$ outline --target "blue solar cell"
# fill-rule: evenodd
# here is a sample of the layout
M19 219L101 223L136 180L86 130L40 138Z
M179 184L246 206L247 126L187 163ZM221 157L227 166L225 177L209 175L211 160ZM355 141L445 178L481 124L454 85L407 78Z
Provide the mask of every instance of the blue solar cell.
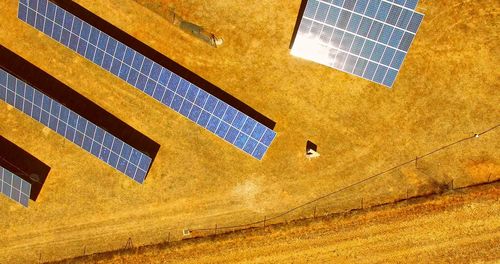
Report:
M52 33L52 38L54 38L54 39L59 41L61 37L62 31L62 27L58 25L54 24L53 30Z
M223 116L227 108L227 104L223 103L222 101L218 101L218 103L213 113L216 116L221 119L222 119Z
M255 149L255 148L257 145L257 141L253 140L255 139L249 138L247 142L244 147L244 151L250 154L251 155Z
M342 29L346 29L348 23L351 15L352 13L348 11L344 10L341 10L339 18L337 22L336 27Z
M168 70L164 68L163 68L159 78L158 82L163 85L166 86L170 78L171 74L172 73Z
M393 68L398 69L400 68L402 63L404 59L406 54L405 53L400 51L396 51L393 59L390 66Z
M387 73L383 82L383 84L389 87L392 87L393 84L397 74L397 71L392 69L388 69Z
M122 64L121 68L120 68L118 76L122 79L126 81L130 72L130 67L124 64Z
M36 10L41 13L45 13L46 11L47 5L47 1L45 0L39 0L38 3L37 8Z
M109 37L109 36L101 32L98 40L98 45L99 49L103 50L101 51L106 51L107 44Z
M201 112L201 108L197 107L199 106L194 105L191 110L188 117L190 117L188 118L195 122L197 121L199 117Z
M180 81L180 77L174 74L173 73L170 77L169 81L166 87L175 92L177 89L178 85Z
M386 46L380 44L376 44L375 49L374 49L372 54L370 58L371 60L375 62L379 62L383 54L386 47Z
M183 98L177 95L175 95L172 103L171 106L175 111L179 111L182 104L183 99L181 99Z
M399 18L397 23L396 24L397 27L404 29L407 27L413 14L413 12L409 10L405 9L403 9L401 14Z
M356 0L345 0L344 5L343 3L343 8L350 10L353 10L355 6L356 2Z
M370 0L370 1L366 9L364 14L369 17L372 18L376 17L375 16L381 1L379 0Z
M357 34L362 36L365 37L367 36L371 27L372 22L369 18L363 17L360 25L358 29Z
M352 14L351 18L347 27L347 30L353 33L356 33L361 22L362 18L360 15L356 14Z
M105 51L112 56L114 56L116 49L117 45L117 41L114 38L110 37L109 36L107 44L106 49Z
M338 54L337 54L334 62L334 66L339 69L342 69L346 59L347 55L347 53L343 52L338 52Z
M161 98L162 99L164 94L166 90L166 88L160 85L157 85L155 88L153 95L154 98L161 102Z
M25 5L20 4L18 7L18 16L21 20L25 20L27 19L27 15L28 9Z
M139 74L135 69L130 68L129 73L127 78L127 82L132 85L135 86L136 86L138 80Z
M200 89L196 87L197 86L191 84L189 87L186 97L189 101L194 102L195 102L196 97Z
M215 110L215 115L220 119L224 119L228 122L235 122L240 130L245 120L247 116L214 97L160 65L154 62L118 41L50 2L46 11L41 12L38 18L35 14L30 15L30 11L25 12L22 10L17 13L19 18L29 23L32 16L31 24L40 29L51 37L120 78L159 101L184 115L202 126L207 126L209 114ZM306 8L312 17L323 20L331 19L331 9L336 10L338 15L338 10L323 2L318 10L319 2L315 1ZM322 33L324 41L329 41L333 28L324 28L322 24L316 23L312 30L318 34ZM44 19L47 15L54 19L57 23L63 25L65 29L58 28L49 22L45 23ZM227 137L220 134L226 129L225 125L215 131L212 127L216 119L211 124L211 132L218 131L217 135L222 138ZM346 8L353 8L355 1L345 2ZM354 32L356 20L348 24ZM31 112L30 108L25 108L24 111ZM336 23L336 17L331 23ZM340 22L347 24L348 20ZM349 14L344 12L347 19ZM3 97L10 97L7 93ZM131 174L133 169L126 173ZM342 4L343 0L336 3ZM241 117L235 117L240 113ZM79 137L77 132L75 138Z
M397 28L395 28L390 38L389 43L388 43L391 47L398 48L400 42L404 32L401 30Z
M347 32L345 33L340 45L340 49L341 49L345 51L349 51L353 41L354 41L354 35Z
M183 79L181 79L176 91L176 93L182 97L185 97L189 88L189 82Z
M180 113L185 116L188 116L191 109L193 105L193 104L186 100L184 100L180 110Z
M328 11L330 6L324 3L320 3L317 10L316 9L315 20L319 21L324 22L327 16Z
M160 73L162 68L159 64L155 63L153 63L153 64L149 78L155 81L158 81Z
M408 27L406 29L411 32L416 33L417 33L417 31L424 16L418 13L413 13L413 15L411 18L410 23L408 23Z
M375 17L377 20L384 21L386 20L389 13L390 7L391 9L391 4L386 2L382 1L377 12L377 13Z
M152 80L151 79L147 79L146 88L145 86L144 92L149 95L152 96L154 91L154 89L156 85L156 83Z
M344 0L331 0L330 2L333 4L338 6L341 7L343 6Z
M230 127L228 132L226 134L225 138L228 142L233 143L238 135L239 131L233 127Z
M275 137L277 133L267 128L263 136L260 141L262 143L266 146L269 146Z
M417 5L418 1L419 0L407 0L405 4L405 7L412 9L415 9Z
M221 120L212 115L206 127L209 130L214 133L215 133L219 125L220 121Z
M216 134L220 136L222 138L224 138L229 129L229 125L226 123L222 121L221 121L218 128L217 129Z
M138 77L137 81L135 85L138 89L143 90L145 89L147 83L147 79L148 80L146 76L141 73L138 73Z
M65 14L63 10L61 8L55 7L55 22L59 25L64 27L64 22Z
M391 35L394 28L388 25L384 25L382 29L382 31L379 36L378 41L384 44L387 44L389 41Z
M259 143L256 147L252 155L256 158L260 160L264 155L267 149L263 144Z
M398 19L402 11L402 8L397 6L393 5L390 10L386 20L385 22L390 24L392 25L396 25Z
M382 57L381 64L388 66L390 66L390 64L392 60L395 53L395 49L393 49L389 47L387 47Z
M367 79L372 80L373 76L375 73L377 66L377 64L372 62L368 62L367 66L363 74L363 77Z
M231 124L236 115L238 111L234 108L230 106L228 106L224 114L223 119L225 121L230 124Z
M336 23L340 13L340 9L335 7L331 7L329 10L325 23L332 26L335 26Z
M170 106L172 102L174 97L174 93L170 90L168 89L166 90L161 102L166 105L169 106Z
M381 83L382 83L383 80L387 71L387 68L381 65L379 65L377 69L373 80L376 82Z
M250 136L254 129L257 124L257 123L254 119L250 118L247 118L246 122L245 120L245 123L242 128L243 129L241 130Z
M356 13L363 14L365 9L366 9L368 1L369 0L358 0L356 3L354 10Z
M414 35L410 33L406 32L405 32L402 38L398 48L401 50L406 51L408 51L410 45L413 39Z
M314 18L318 5L319 4L318 1L314 0L310 1L308 1L304 12L304 16L311 18Z
M360 57L356 63L356 66L354 67L354 71L353 73L359 76L363 76L363 72L365 71L366 65L369 62L366 60L361 58Z
M245 145L248 139L248 136L245 134L241 132L240 132L237 137L234 143L237 146L242 149Z

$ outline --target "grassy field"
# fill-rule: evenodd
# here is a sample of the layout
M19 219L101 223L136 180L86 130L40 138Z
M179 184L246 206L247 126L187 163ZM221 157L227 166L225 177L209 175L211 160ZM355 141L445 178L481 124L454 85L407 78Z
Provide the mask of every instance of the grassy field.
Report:
M96 255L67 260L61 263L236 263L497 263L500 259L500 237L498 215L500 211L500 183L487 186L472 187L440 196L411 199L398 204L315 219L304 220L288 224L272 226L265 229L248 230L204 239L186 240L179 243L165 244Z
M123 247L130 236L136 245L163 242L170 231L173 240L180 238L182 228L194 228L230 225L259 220L353 183L422 154L500 124L499 71L499 1L420 1L418 10L425 13L425 18L392 90L347 74L290 56L288 48L301 1L212 1L190 0L186 1L76 0L80 4L223 89L275 121L278 135L262 162L255 160L88 61L17 19L17 0L0 1L0 43L55 77L159 143L161 148L144 185L137 184L76 146L4 103L0 102L0 134L48 164L52 169L38 200L25 209L0 196L0 263L26 263L59 259L91 253ZM428 192L453 180L455 187L500 178L499 129L477 139L464 142L419 161L417 170L412 164L356 188L331 197L317 204L318 212L339 211L359 207L362 198L365 206L391 201L409 193L415 195ZM186 19L202 25L226 39L223 47L215 49L174 28L161 16L170 4ZM320 159L309 161L303 156L306 140L315 142L321 155ZM309 206L289 216L288 220L312 212Z

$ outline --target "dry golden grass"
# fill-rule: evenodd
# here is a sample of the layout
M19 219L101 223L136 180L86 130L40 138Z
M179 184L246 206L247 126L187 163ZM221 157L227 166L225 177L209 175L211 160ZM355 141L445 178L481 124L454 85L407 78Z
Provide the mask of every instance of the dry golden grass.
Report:
M277 122L277 138L262 161L257 161L133 88L17 19L17 0L0 1L0 43L44 70L159 143L161 148L144 185L139 185L20 112L0 102L0 134L28 151L53 168L37 201L27 210L0 196L0 263L29 263L41 259L46 261L82 255L84 246L89 253L121 248L130 236L136 244L158 243L166 238L169 231L177 240L183 227L195 228L238 224L262 219L352 183L397 164L500 123L499 72L499 1L421 1L419 8L426 16L392 90L335 70L290 56L288 48L300 1L249 1L153 0L145 7L146 1L116 0L76 0L80 4L240 99ZM481 138L458 145L419 161L419 170L408 166L317 204L319 212L344 210L358 207L362 197L365 206L392 201L406 195L427 193L453 180L456 187L500 178L499 131L495 130ZM223 47L215 49L179 31L159 15L169 2L186 19L200 24L226 39ZM321 158L309 162L304 156L304 146L307 139L317 143ZM287 220L313 212L309 207L290 215Z
M480 186L449 193L445 195L413 199L398 204L340 215L269 227L264 230L248 230L211 238L188 240L178 243L147 247L118 252L113 252L63 261L63 263L233 263L497 263L500 259L500 221L497 217L500 213L500 183L487 186Z

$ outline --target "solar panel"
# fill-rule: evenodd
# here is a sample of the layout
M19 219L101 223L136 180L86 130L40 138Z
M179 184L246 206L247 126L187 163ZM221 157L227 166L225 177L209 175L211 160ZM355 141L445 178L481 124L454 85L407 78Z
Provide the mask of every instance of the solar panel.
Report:
M26 207L28 207L28 203L30 196L31 188L31 184L15 174L4 168L0 166L0 193L17 202L21 204Z
M414 11L418 0L330 0L326 1L308 0L292 47L291 53L296 56L317 62L325 65L366 79L388 87L392 86L404 60L423 18L423 14Z
M274 131L247 115L154 61L117 40L78 17L49 1L43 0L20 0L18 17L25 22L43 32L50 37L123 80L199 125L238 148L258 159L261 160L276 135Z
M150 157L139 151L85 118L27 84L13 75L8 73L0 68L0 99L4 101L33 118L82 148L141 184L144 180L150 165L152 161Z

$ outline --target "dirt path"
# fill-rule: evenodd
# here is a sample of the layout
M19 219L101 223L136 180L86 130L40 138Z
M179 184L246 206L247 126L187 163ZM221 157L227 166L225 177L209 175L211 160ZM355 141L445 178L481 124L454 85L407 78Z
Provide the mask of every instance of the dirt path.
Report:
M472 262L493 263L500 261L500 182L486 186L479 186L425 199L416 199L394 205L369 210L365 212L355 212L314 221L310 220L284 225L270 227L265 230L250 230L220 236L215 239L211 238L188 240L162 250L157 247L143 248L140 253L124 252L115 255L107 254L68 261L68 263L294 263L468 263Z

